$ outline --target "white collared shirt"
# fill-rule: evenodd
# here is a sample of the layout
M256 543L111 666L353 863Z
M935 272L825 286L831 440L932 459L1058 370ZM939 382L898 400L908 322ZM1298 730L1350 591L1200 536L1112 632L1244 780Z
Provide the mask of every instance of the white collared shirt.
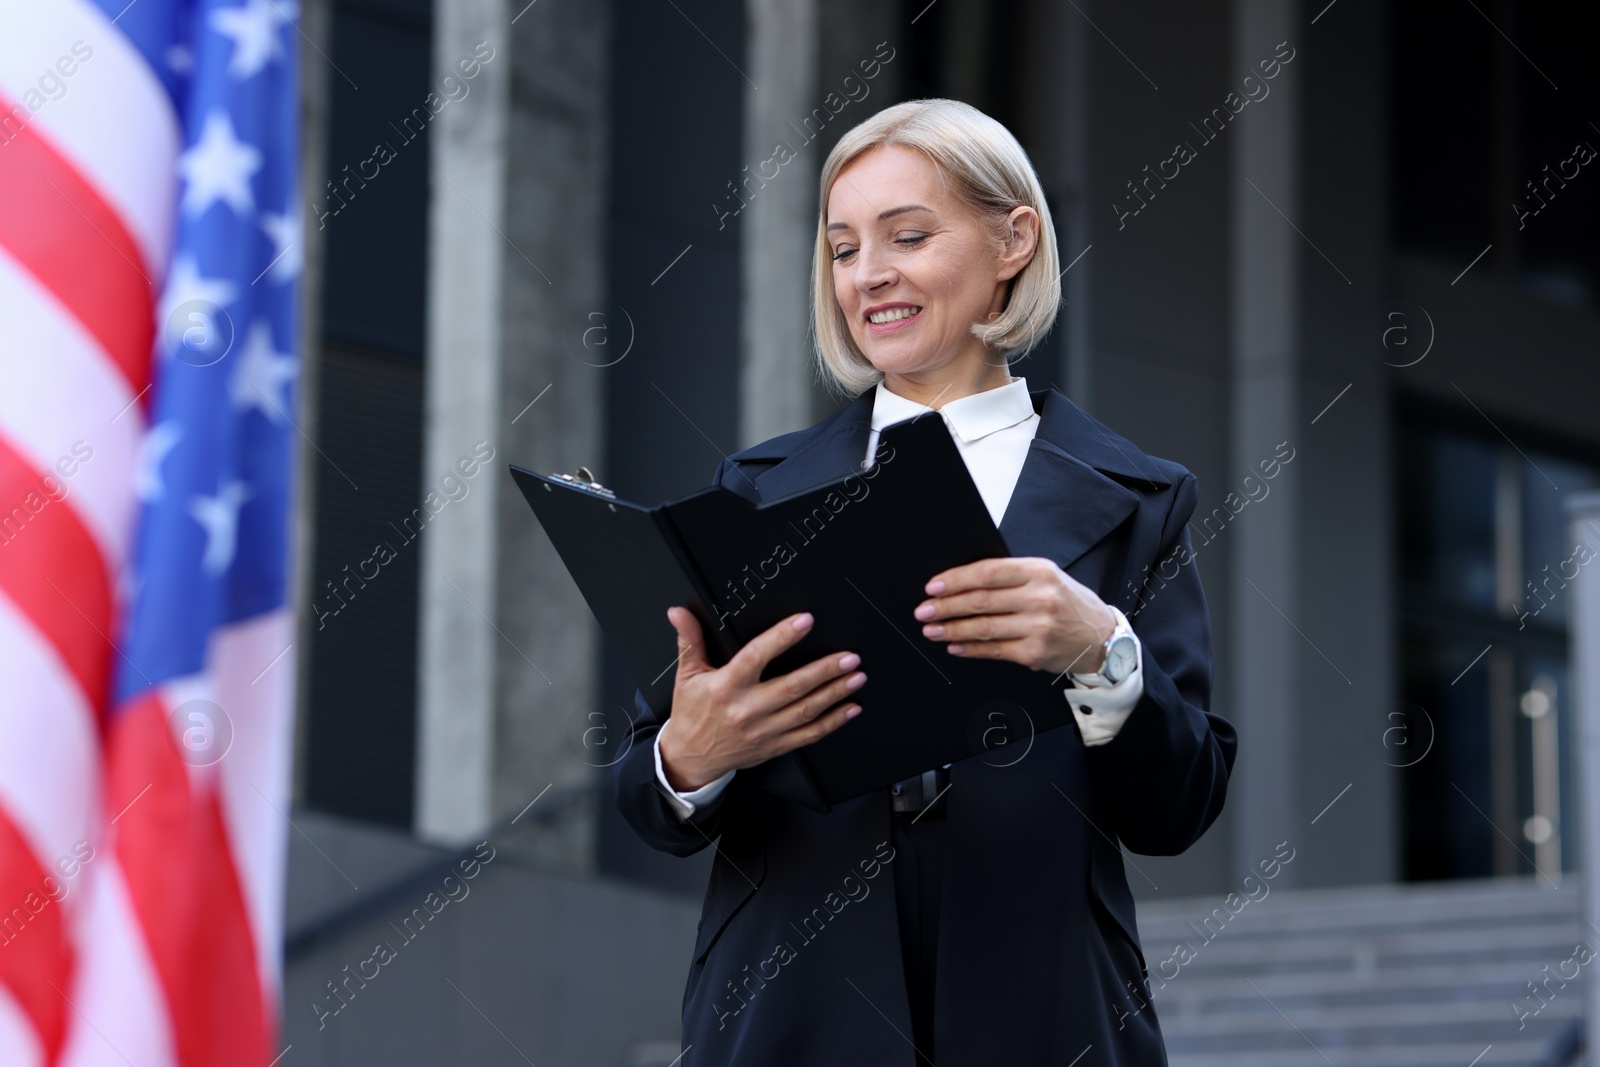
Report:
M883 427L935 410L942 416L995 525L999 526L1017 483L1041 418L1032 403L1026 378L1014 378L1005 385L959 398L934 409L891 392L881 380L876 386L868 446L861 466L871 463ZM1114 737L1143 694L1142 668L1137 668L1114 687L1094 676L1071 675L1077 688L1065 688L1062 693L1077 712L1074 717L1086 746L1104 745ZM731 771L700 789L686 792L675 791L667 781L661 761L658 734L654 749L658 785L681 819L689 818L698 806L714 800L737 772ZM1113 606L1117 619L1116 632L1134 636L1137 663L1142 663L1142 650L1125 615Z
M999 526L1041 419L1034 409L1026 378L1013 378L1009 384L952 400L937 410L945 422L995 525ZM889 425L936 410L891 392L881 380L876 387L869 439L863 465L870 462L877 448L881 430Z

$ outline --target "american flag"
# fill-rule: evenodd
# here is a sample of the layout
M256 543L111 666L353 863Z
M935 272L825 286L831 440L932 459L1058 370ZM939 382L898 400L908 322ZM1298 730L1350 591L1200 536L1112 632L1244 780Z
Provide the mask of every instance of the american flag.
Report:
M301 219L297 204L298 10L289 0L0 0L0 848L0 1065L266 1066L276 1059L294 661L290 583Z

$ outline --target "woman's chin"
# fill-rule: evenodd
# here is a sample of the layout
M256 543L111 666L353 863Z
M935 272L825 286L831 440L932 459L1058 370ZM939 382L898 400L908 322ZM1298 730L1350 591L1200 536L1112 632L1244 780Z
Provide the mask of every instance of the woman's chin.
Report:
M873 338L876 343L871 343L862 350L875 369L884 374L907 374L929 369L937 360L934 354L926 350L926 346L920 345L885 344Z

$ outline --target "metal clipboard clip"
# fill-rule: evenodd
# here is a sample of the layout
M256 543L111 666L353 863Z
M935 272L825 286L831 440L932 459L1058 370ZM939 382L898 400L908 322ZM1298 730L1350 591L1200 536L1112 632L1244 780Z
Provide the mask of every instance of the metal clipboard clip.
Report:
M578 488L593 492L608 499L615 500L615 493L597 481L592 472L587 467L579 466L574 474L558 473L551 474L553 478Z

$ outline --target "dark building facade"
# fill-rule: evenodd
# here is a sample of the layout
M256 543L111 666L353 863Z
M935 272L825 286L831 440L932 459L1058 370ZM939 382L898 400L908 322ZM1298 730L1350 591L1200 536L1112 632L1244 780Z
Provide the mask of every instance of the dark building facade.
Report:
M1241 751L1223 818L1186 856L1141 861L1144 899L1223 891L1285 840L1298 851L1283 884L1313 888L1572 871L1575 802L1567 586L1580 562L1562 511L1565 494L1600 486L1600 179L1594 178L1597 14L1575 7L1364 2L1060 5L1037 0L616 0L602 4L328 0L307 4L307 169L313 315L302 586L305 623L297 798L322 847L386 884L485 837L505 844L504 924L530 908L572 966L666 983L636 1027L605 1031L600 1005L538 1012L529 1024L588 1062L611 1062L670 1029L709 856L677 861L639 845L604 796L633 690L503 468L593 469L624 497L655 502L704 486L723 454L815 421L836 406L811 369L807 293L820 164L839 134L885 105L934 94L971 101L1012 128L1038 168L1057 225L1066 300L1053 333L1014 368L1035 388L1052 385L1142 447L1195 470L1202 498L1191 530L1211 612L1217 660L1213 706L1238 726ZM329 883L316 855L295 854L290 995L320 986L333 947L395 903ZM523 956L486 964L505 983L533 981L541 963ZM346 576L380 541L395 557L363 584ZM363 182L347 177L382 144L393 158ZM646 938L650 948L624 965L626 938ZM452 993L445 1015L475 1018Z

